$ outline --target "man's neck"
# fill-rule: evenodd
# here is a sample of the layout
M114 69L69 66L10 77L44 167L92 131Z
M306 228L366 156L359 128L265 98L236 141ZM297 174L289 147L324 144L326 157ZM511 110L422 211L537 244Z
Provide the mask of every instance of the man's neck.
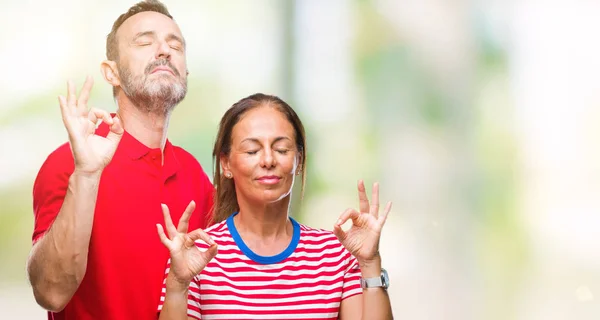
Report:
M166 143L168 127L170 117L170 113L164 114L159 114L142 111L127 99L119 99L118 104L118 109L117 113L126 131L138 141L150 148L159 148L164 151L164 148Z

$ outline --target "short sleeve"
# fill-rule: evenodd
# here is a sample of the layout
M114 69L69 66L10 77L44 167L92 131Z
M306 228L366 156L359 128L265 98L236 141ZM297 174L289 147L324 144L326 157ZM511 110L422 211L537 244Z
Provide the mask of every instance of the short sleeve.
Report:
M359 266L357 259L353 256L344 248L345 258L347 262L347 267L344 274L344 281L342 291L342 300L358 294L362 294L362 289L360 284L360 280L361 274Z
M41 167L34 183L33 190L34 229L32 237L33 243L37 242L50 228L61 208L66 195L70 176L74 170L74 163L70 148L68 144L64 144L53 152L48 157Z

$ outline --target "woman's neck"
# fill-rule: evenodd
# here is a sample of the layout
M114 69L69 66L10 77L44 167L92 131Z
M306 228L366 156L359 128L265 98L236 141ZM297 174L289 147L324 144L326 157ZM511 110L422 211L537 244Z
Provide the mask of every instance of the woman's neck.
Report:
M291 242L293 231L293 226L288 216L289 202L289 196L275 203L262 206L240 204L240 211L234 218L234 224L240 236L246 245L255 253L262 256L270 256L278 254L285 250Z

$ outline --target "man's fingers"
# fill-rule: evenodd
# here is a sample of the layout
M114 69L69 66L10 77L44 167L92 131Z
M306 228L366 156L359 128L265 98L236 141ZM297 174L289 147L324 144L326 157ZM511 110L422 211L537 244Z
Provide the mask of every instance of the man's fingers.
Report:
M177 234L177 230L173 224L168 207L164 204L161 204L162 209L166 228L169 235L170 239L173 239Z
M375 217L376 218L378 218L379 212L379 185L376 181L373 185L372 190L371 207L370 205L369 213Z
M109 125L109 126L113 124L113 120L109 113L107 111L95 108L93 108L89 110L88 114L88 118L92 123L96 124L98 121L98 119L100 119Z
M61 111L63 118L68 115L67 101L66 100L64 96L60 95L59 94L58 99Z
M110 125L110 131L107 136L106 138L112 141L117 144L118 144L122 137L124 132L124 130L120 120L118 117L114 117L112 125Z
M66 127L69 132L70 128L70 124L68 119L69 119L72 113L68 106L67 101L65 97L59 94L58 99L59 103L61 112L61 116Z
M77 101L77 106L79 107L86 106L89 98L91 89L93 85L93 79L91 76L87 76L84 84L80 93L79 99Z
M191 216L191 215L195 209L195 202L192 200L188 205L181 217L178 224L177 231L180 233L187 233L188 228L189 224L189 220Z
M67 103L70 108L75 108L77 103L76 98L76 91L74 83L72 80L68 80L67 83Z
M359 180L358 183L359 206L360 212L366 213L369 212L369 201L367 197L365 188L363 180Z

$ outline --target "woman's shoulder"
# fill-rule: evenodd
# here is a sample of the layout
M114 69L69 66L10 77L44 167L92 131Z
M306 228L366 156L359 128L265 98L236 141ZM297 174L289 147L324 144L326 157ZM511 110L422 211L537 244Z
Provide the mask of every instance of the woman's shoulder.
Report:
M331 242L331 241L340 243L339 241L332 231L324 229L312 227L299 223L300 229L300 238L304 240L316 241L327 242Z
M210 235L211 234L222 233L223 231L227 231L227 227L226 220L219 222L211 225L203 230Z

